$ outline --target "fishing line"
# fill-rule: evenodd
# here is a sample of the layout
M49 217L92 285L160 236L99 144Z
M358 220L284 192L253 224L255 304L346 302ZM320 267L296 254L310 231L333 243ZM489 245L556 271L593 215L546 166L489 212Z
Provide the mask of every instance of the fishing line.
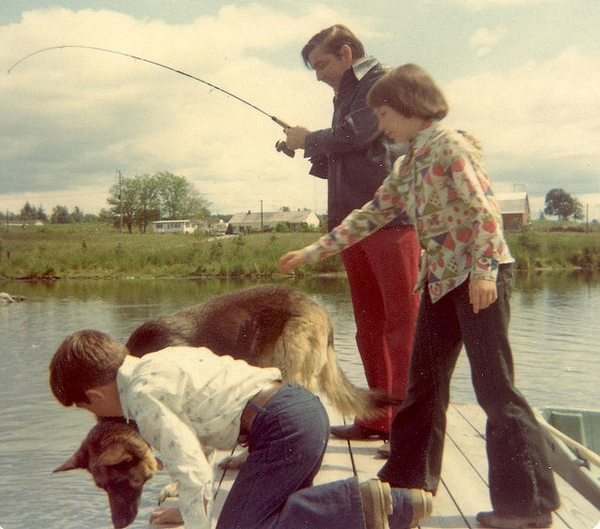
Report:
M131 54L104 48L81 45L63 45L44 48L36 51L20 59L7 70L8 75L16 67L28 59L38 54L48 51L58 49L75 48L92 50L105 52L126 57L145 62L184 76L204 84L225 94L254 109L269 118L283 128L289 128L288 124L280 119L246 100L232 93L227 90L205 80L186 72L164 64L148 59ZM294 155L294 151L287 148L284 141L278 141L276 144L277 151L283 152L292 158Z

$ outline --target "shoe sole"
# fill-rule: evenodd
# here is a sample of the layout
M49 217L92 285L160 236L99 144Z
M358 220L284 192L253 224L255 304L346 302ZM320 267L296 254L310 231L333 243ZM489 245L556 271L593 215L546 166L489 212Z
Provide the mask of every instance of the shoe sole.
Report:
M365 512L365 516L366 524L368 529L389 529L388 515L392 514L393 510L392 502L391 489L388 483L374 479L361 484L361 493L367 490L371 501L368 507L363 498L363 508Z
M411 495L414 511L413 517L410 526L411 528L416 527L420 524L421 520L430 516L433 511L433 497L431 493L422 489L409 489Z

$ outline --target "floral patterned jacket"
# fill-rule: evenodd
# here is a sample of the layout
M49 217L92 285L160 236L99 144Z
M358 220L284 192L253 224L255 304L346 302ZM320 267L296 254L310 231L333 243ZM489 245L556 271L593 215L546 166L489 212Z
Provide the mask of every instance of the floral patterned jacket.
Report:
M427 285L432 301L436 301L470 277L496 281L499 264L514 262L503 236L501 213L493 193L491 182L483 163L480 143L466 132L442 129L436 120L425 124L410 145L407 155L396 162L393 171L382 184L371 201L348 215L341 224L314 244L304 250L309 261L315 261L338 252L367 237L401 213L406 212L415 226L423 252L419 277L415 290Z

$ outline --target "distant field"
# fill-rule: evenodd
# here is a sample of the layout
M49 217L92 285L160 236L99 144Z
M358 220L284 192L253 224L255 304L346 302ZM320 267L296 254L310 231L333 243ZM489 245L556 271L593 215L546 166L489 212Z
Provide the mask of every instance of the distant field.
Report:
M0 278L11 279L140 277L195 276L218 277L270 276L277 273L278 258L289 250L300 248L316 240L320 233L269 233L211 238L205 236L177 234L127 234L99 223L20 227L0 228ZM541 268L600 267L600 233L541 231L529 228L521 232L507 235L508 243L520 269ZM343 272L341 260L336 256L313 265L301 267L298 274Z

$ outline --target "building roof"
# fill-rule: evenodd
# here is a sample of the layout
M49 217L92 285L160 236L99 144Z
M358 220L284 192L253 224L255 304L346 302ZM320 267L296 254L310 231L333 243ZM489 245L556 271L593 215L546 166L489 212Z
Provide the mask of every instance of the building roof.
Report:
M527 194L525 191L519 191L517 192L495 193L496 200L500 208L502 214L507 214L516 213L521 214L530 212L529 202Z
M263 213L257 212L238 213L233 215L229 221L230 224L261 224L261 215L263 224L273 224L279 222L288 222L292 224L296 224L304 222L312 215L317 215L311 210L301 210L299 211L286 211L264 212Z

